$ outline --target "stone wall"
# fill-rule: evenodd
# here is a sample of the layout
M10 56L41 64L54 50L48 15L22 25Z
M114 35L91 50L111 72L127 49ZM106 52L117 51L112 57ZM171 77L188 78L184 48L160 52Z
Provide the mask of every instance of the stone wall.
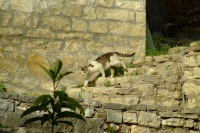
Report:
M38 95L42 93L48 93L47 91L52 89L46 74L41 69L38 65L38 63L48 67L47 59L54 61L57 59L62 59L64 66L64 70L69 70L74 72L60 84L67 87L75 85L82 84L84 77L80 76L80 66L87 64L91 60L107 52L117 51L123 53L136 53L136 59L140 60L144 57L145 53L146 18L145 5L145 0L136 0L132 1L126 0L25 0L0 0L0 58L1 62L0 67L0 81L3 80L10 83L6 86L10 91L14 91L20 93L27 93L33 95Z
M175 54L147 57L142 67L134 68L128 68L129 72L124 75L125 76L110 78L99 78L96 83L96 87L76 88L71 88L66 91L70 96L78 99L85 108L85 116L87 119L87 123L83 123L79 121L74 120L75 128L66 127L64 128L58 127L62 131L74 133L98 133L106 133L109 126L113 126L117 133L200 133L200 122L199 118L200 110L200 93L199 89L200 75L199 70L200 72L200 53L193 51L200 51L199 45L182 50L184 48L179 48L171 49L176 53L182 51L184 52L181 54ZM25 130L34 130L35 123L30 127L24 127L20 125L23 121L16 123L9 122L15 119L19 121L18 117L23 110L27 108L34 98L29 96L19 95L15 93L0 93L0 108L1 114L0 122L5 126L10 126L14 127L15 131ZM38 129L38 132L44 132L45 126L44 129ZM110 82L109 86L105 87L105 83Z

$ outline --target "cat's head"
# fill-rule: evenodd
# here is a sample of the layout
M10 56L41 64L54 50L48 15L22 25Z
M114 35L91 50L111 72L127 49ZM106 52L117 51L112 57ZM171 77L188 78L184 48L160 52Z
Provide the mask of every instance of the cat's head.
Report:
M88 66L83 66L82 68L81 66L81 71L83 75L86 75L88 72Z

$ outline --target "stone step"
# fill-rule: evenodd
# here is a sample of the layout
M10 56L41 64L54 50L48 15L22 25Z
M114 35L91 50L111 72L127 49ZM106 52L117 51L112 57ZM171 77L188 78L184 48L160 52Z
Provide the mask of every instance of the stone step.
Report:
M116 103L130 105L134 104L138 104L140 101L140 97L151 98L156 92L156 88L151 84L140 84L136 85L135 85L130 88L126 87L122 88L108 87L94 87L76 88L71 88L66 91L68 95L74 98L83 100L85 104L92 104L89 102L93 101L97 101L101 103Z
M162 77L158 75L138 75L136 76L131 76L115 77L113 78L109 77L103 78L99 77L96 82L96 87L108 87L112 86L118 88L128 87L129 88L133 87L136 84L152 84L157 85L162 81Z

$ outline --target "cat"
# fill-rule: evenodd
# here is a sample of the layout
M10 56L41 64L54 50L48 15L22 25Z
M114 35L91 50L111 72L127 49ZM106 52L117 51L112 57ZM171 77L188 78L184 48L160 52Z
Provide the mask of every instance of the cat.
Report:
M90 64L83 67L81 67L82 74L86 76L85 83L84 81L84 86L85 88L88 84L90 76L94 73L99 72L101 73L103 78L105 78L105 71L106 69L110 69L111 75L112 78L114 76L114 72L115 72L113 68L113 67L118 65L122 65L125 71L127 71L127 69L123 61L119 60L118 56L123 57L131 57L136 54L135 53L129 54L122 54L118 52L111 52L107 53L99 57L95 60L90 63Z

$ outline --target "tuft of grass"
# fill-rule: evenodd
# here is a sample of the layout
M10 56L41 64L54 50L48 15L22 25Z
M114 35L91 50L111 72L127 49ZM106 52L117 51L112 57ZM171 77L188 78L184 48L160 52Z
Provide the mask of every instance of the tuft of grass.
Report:
M111 85L110 81L106 81L104 84L105 87L110 87Z

